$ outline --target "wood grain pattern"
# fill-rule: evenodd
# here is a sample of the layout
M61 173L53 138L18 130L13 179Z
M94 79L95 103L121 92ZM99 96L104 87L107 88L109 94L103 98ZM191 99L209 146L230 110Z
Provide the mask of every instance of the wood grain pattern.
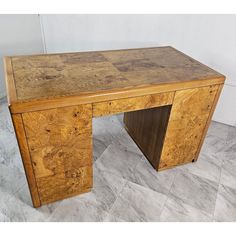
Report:
M124 121L126 129L130 135L139 147L149 161L155 169L159 164L160 158L165 136L167 126L171 109L171 105L167 106L163 106L161 107L142 110L124 113Z
M21 114L12 114L12 119L17 138L18 143L24 168L26 175L28 184L30 191L33 204L34 207L38 207L42 204L41 203L39 196L38 189L36 181L34 172L31 158L25 133L25 131L23 123Z
M12 65L10 57L4 57L4 66L5 76L8 99L8 104L10 104L16 101L17 99L16 89L15 84L14 78Z
M209 115L208 118L206 125L202 134L201 140L196 154L195 161L196 161L198 157L201 150L202 145L204 141L206 135L210 124L218 101L222 90L223 88L223 84L222 84L218 86L218 89L216 93L215 98L213 102L213 104Z
M165 169L182 164L194 161L197 159L198 150L202 137L202 135L206 126L209 116L214 105L214 101L218 90L218 85L214 85L216 86L212 86L201 88L190 89L176 92L173 104L169 121L162 152L159 166L156 168L161 169Z
M174 94L175 93L172 92L168 93L164 93L149 95L131 98L115 100L105 102L97 103L93 103L93 117L116 114L123 112L133 111L155 107L163 106L167 105L172 104Z
M8 92L9 105L33 201L35 207L89 191L92 187L92 117L115 114L125 112L124 120L129 133L147 157L150 162L158 171L193 161L196 161L211 118L221 91L225 79L223 75L171 47L161 47L126 50L119 50L96 52L70 53L43 55L5 57L5 74Z
M92 140L91 136L92 132L92 107L90 103L86 105L83 105L35 112L23 113L22 115L32 161L33 165L34 173L38 187L40 199L42 204L67 197L92 187L92 172L91 168L92 162Z
M104 92L101 92L82 94L74 96L67 96L59 98L46 98L38 100L34 100L25 102L19 102L11 103L10 108L11 113L14 114L35 111L39 111L43 110L77 105L91 103L101 102L120 99L147 95L167 92L171 92L180 90L193 88L198 87L203 87L215 84L222 84L225 80L222 78L215 78L213 79L208 79L196 81L197 80L183 82L174 84L164 84L148 86L140 86L136 88L131 88L117 89Z
M58 174L51 176L44 177L37 179L38 188L40 193L40 198L42 202L42 204L47 204L59 200L70 197L75 196L79 194L87 192L91 190L93 183L93 171L92 166L85 166L80 168L79 168L68 171L64 173Z
M37 99L45 97L51 97L80 94L84 92L92 92L105 91L119 88L134 87L142 85L149 85L167 83L180 82L210 78L222 77L222 75L209 68L169 47L160 47L158 48L114 51L110 52L87 52L68 54L47 55L19 57L12 57L12 62L18 99L19 101Z
M11 57L15 83L16 87L17 101L11 105L15 112L26 112L19 108L26 109L30 106L37 107L37 105L43 105L43 100L47 99L55 102L59 108L61 104L65 104L65 97L67 102L72 101L71 96L82 103L85 98L85 103L101 101L108 94L113 97L108 98L107 100L113 99L122 92L125 96L117 98L133 97L129 93L140 88L150 89L156 85L164 85L163 89L167 89L167 84L169 91L175 91L177 83L180 89L184 89L185 83L188 82L188 86L201 85L206 86L210 79L211 83L223 83L225 77L217 72L170 47L160 47L158 48L150 48L101 52L91 52L45 55L23 56ZM152 94L150 91L145 94ZM157 93L160 91L155 91L152 93ZM66 105L76 105L70 103Z

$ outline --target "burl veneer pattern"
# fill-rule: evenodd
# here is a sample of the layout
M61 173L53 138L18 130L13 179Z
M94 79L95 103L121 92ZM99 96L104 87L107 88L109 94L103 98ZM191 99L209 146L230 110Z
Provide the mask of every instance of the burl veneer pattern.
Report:
M4 62L9 105L33 201L34 207L88 191L92 188L92 117L126 112L125 119L127 130L156 169L165 169L181 164L196 160L223 85L225 80L223 75L171 47L161 47L157 48L148 48L112 51L90 52L38 55L9 57L5 57Z
M70 95L76 95L84 93L94 93L127 88L132 88L141 86L158 84L175 83L196 80L205 80L211 78L223 77L222 75L205 66L193 59L170 47L160 47L158 48L153 48L126 50L109 51L99 52L87 52L63 54L42 55L28 56L19 56L11 58L17 96L17 100L21 101Z
M34 173L34 171L30 154L28 147L27 139L25 134L25 130L21 114L12 114L12 119L17 138L18 143L24 168L26 175L28 184L30 191L33 204L35 207L39 207L41 204L39 197L38 190Z
M197 160L197 155L198 151L201 147L200 146L201 139L207 124L208 119L212 112L212 108L214 104L214 100L217 99L216 96L219 87L217 84L212 86L192 89L177 91L175 95L167 130L165 138L159 166L156 168L160 169L164 169Z
M91 104L87 105L83 105L35 112L23 113L22 115L25 128L26 137L28 141L29 150L31 157L32 163L40 200L42 204L57 200L89 190L92 186L92 141L91 137L92 133L92 126L91 122L92 114L92 109Z
M187 163L192 162L197 160L198 155L201 145L202 135L207 127L207 123L212 111L215 101L218 97L216 96L219 89L219 85L178 91L175 94L174 100L172 106L168 106L159 108L143 110L134 112L125 113L124 120L126 126L129 133L134 140L146 156L155 169L160 170ZM170 109L172 114L169 116ZM168 125L167 132L166 129L167 123Z
M93 103L93 117L108 115L110 115L124 112L133 111L144 109L172 104L174 93L172 92L168 92L170 93L165 93L155 94L137 97L116 100L97 103Z

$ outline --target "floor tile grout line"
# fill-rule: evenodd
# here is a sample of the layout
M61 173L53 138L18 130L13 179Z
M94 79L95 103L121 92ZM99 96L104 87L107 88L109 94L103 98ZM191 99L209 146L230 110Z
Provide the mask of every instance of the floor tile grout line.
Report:
M228 125L228 130L227 135L225 141L226 146L228 144L230 140L229 141L230 133L230 128L236 129L236 127L234 126L232 126ZM232 160L232 158L226 159L226 150L224 154L225 155L223 159L223 162Z
M115 199L113 203L110 208L113 209L114 209L114 205L116 202L118 197L122 196L122 191L123 191L125 186L130 182L132 183L134 182L127 180L125 180L125 183L124 181L122 188L121 186L120 191L118 191ZM215 204L214 213L215 215L215 211L217 198L219 195L219 189L222 177L223 171L222 173L222 169L223 161L221 162L220 177L218 181L217 180L218 184L218 188L217 191ZM172 188L175 181L173 181L170 188L168 192L168 195L166 200L165 203L164 203L162 208L166 205L166 201L171 197L170 192ZM135 169L134 169L136 172L137 167L140 162L141 161L138 161L135 166ZM227 140L229 137L229 133L227 133ZM206 178L199 176L198 177L206 179ZM138 185L145 188L147 188L141 185ZM151 190L155 191L156 190L150 189ZM162 210L161 214L163 212L163 208ZM175 175L176 176L178 173L175 174ZM119 176L121 179L122 177ZM138 183L134 183L135 184L137 184ZM195 207L194 207L194 208L198 209ZM117 176L119 175L115 175ZM149 189L148 187L147 189ZM17 190L16 192L18 192Z
M111 212L115 204L115 203L119 197L124 188L127 184L128 182L132 182L133 184L133 182L128 180L121 176L119 176L113 173L106 170L104 170L102 171L106 171L106 172L111 174L117 177L121 178L125 180L125 182L123 186L117 195L115 200L111 207L110 208L107 212L112 215L110 212ZM138 165L142 160L143 156L139 154L136 154L141 157L140 160L138 160L133 170L134 171L135 171ZM110 145L114 145L115 144L112 140L112 143L108 145L108 147L104 150L103 154L105 152ZM123 220L123 218L119 218L122 220ZM99 159L101 156L100 154L100 156Z
M227 144L229 136L230 132L230 127L232 127L236 128L236 127L232 126L228 126L228 130L226 138L225 142L226 141Z
M10 220L6 222L11 222L10 218L3 212L0 210L0 214L2 214L5 218L6 216L7 220ZM5 222L7 221L2 221Z
M219 179L217 193L215 201L215 205L213 213L213 217L212 215L213 218L213 222L215 219L215 214L217 201L219 193L220 184L221 184L222 170L224 163L224 158L226 157L224 157L221 164L220 174L220 178ZM224 155L226 155L225 153Z
M64 200L66 200L68 199L63 199L62 201L61 199L58 203L58 207L57 205L56 208L49 214L51 215L48 215L46 219L45 218L44 222L49 222L50 220L50 218L52 218L53 213L61 206ZM54 204L53 202L52 204ZM46 204L45 206L47 206Z
M202 209L198 208L190 203L184 203L200 211L212 216L213 214L214 213L210 213ZM203 177L201 177L192 173L189 172L187 173L195 176L201 179L202 178L205 180L210 181L215 183L217 183L213 181ZM181 200L183 199L176 197ZM182 171L181 169L180 171Z
M13 195L9 197L6 201L7 202L8 202L15 197L15 194L19 192L27 183L23 183L21 187L17 188L17 190L11 193ZM19 200L21 199L16 198Z
M187 173L195 176L201 179L205 179L204 180L212 182L218 184L219 181L214 181L210 179L203 176L198 175L189 171L190 170L186 170ZM190 162L189 164L191 164Z
M176 175L180 173L177 172L174 176L173 181L171 185L167 194L166 193L167 197L164 203L160 212L159 218L160 218L165 206L167 202L170 197L169 195L173 185L175 181L175 177L178 176Z
M106 148L95 161L93 161L93 164L95 164L97 162L97 160L99 160L101 156L103 155L104 152L106 151L109 146L112 145L110 144ZM94 160L94 159L93 159Z
M112 145L117 145L115 144L119 145L119 143L117 143L117 140L112 140L107 146L106 144L106 148L104 150L94 162L95 163L99 158L100 160L100 158L108 148ZM135 154L140 155L141 155L141 154L134 152ZM129 147L128 145L128 148L126 147L128 151L131 152L133 152L128 150ZM122 130L121 130L122 132L124 131Z
M127 185L128 181L129 180L124 180L126 181L121 189L117 195L114 202L113 203L110 208L107 212L109 213L107 214L110 214L114 216L116 216L111 213L115 204L119 197L120 197L121 193L126 185ZM123 220L125 219L118 217L122 220Z
M174 183L174 180L171 186L167 195L167 198L164 204L163 205L161 212L162 214L162 212L167 200L170 198L169 194ZM211 181L216 183L216 182L207 178L200 176L197 175L190 172L189 173L199 178L203 178L204 180ZM206 213L207 214L212 216L212 213L209 214L209 212L207 212L201 209L195 208L197 207L190 205L192 204L188 204L192 207L196 209ZM142 155L142 159L138 161L134 169L134 171L135 171L139 163L142 161L143 157ZM143 187L147 189L153 190L153 191L158 192L154 190L146 187L138 184L139 186ZM109 146L112 144L115 144L115 142L112 142ZM132 181L129 181L136 184L138 183L136 183ZM175 176L178 174L177 172ZM112 172L109 173L113 174Z

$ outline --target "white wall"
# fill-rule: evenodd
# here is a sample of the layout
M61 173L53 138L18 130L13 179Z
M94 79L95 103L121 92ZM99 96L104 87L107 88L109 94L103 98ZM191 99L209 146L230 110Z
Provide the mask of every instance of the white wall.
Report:
M3 56L12 55L22 54L43 53L43 47L41 31L39 17L38 15L0 15L0 98L6 95L4 75L3 62Z
M159 25L158 29L159 33L159 44L169 44L174 46L225 75L227 78L220 99L213 117L213 120L236 126L236 29L236 15L168 15L170 16L163 15L158 17Z
M213 119L217 121L236 126L236 27L236 15L41 15L47 52L83 51L90 50L112 49L164 45L171 45L210 66L227 76L227 80Z
M146 46L152 45L154 46L158 44L158 40L157 21L158 17L154 15L79 15L41 15L44 28L46 46L47 52L72 51L79 51L124 48Z

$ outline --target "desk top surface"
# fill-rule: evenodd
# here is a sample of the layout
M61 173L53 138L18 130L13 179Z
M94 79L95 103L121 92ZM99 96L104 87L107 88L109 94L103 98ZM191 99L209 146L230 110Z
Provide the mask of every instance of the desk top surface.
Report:
M7 58L10 62L6 63L6 67L7 75L14 80L9 82L9 78L7 79L7 83L13 84L15 91L15 101L20 102L52 98L57 98L87 94L105 93L113 91L128 90L136 89L142 87L148 87L166 84L173 85L193 81L200 81L219 78L225 79L223 75L191 58L179 51L171 47L157 47L155 48L148 48L121 50L94 52L86 52L36 55L24 56L16 56ZM13 87L9 84L8 87Z

